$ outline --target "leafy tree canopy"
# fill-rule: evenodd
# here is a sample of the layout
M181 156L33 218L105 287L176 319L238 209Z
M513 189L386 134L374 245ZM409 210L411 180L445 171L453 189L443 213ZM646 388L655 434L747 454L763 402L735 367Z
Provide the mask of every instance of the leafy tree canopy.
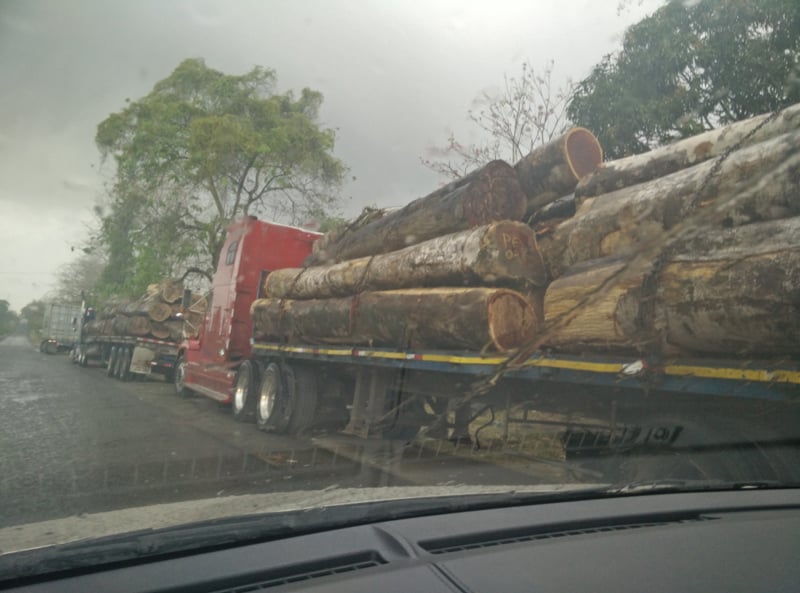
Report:
M655 13L629 28L624 37L622 50L615 54L606 56L578 86L568 108L568 115L576 124L586 126L598 135L608 157L615 158L646 151L660 144L758 114L768 112L800 101L800 3L796 0L670 0Z
M18 318L15 312L10 309L10 303L4 299L0 299L0 336L10 332L16 327L17 319Z
M101 222L98 244L108 252L108 262L100 284L119 293L135 294L160 278L193 268L210 277L229 222L240 216L258 213L274 220L298 223L311 213L335 211L338 200L336 192L346 170L342 162L333 156L335 132L318 124L322 94L306 88L300 94L275 92L276 73L260 66L242 75L229 75L210 68L200 59L187 59L168 77L156 84L151 93L106 118L97 128L96 143L104 159L112 157L117 169L109 188L110 202L97 212Z

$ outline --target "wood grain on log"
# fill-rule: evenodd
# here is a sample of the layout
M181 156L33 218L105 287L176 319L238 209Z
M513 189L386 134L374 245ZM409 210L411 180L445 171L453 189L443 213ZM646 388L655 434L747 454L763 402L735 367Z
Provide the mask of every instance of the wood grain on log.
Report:
M309 256L304 265L319 265L390 252L440 236L503 220L521 220L525 210L525 201L515 169L502 161L492 161L480 169L434 192L380 218L348 232L342 232L325 250Z
M641 351L652 347L658 339L658 332L653 316L652 295L646 294L646 281L651 271L650 265L635 269L627 268L627 263L615 258L606 259L582 263L570 269L569 273L552 282L547 289L544 301L545 320L548 331L546 345L562 350L580 352L589 349L597 351Z
M346 344L382 346L400 348L431 348L481 350L488 347L503 351L518 347L534 335L540 324L533 307L523 295L507 289L473 288L436 288L363 293L355 297L307 301L270 299L256 299L251 308L257 337L294 341L312 344Z
M406 288L485 285L521 287L546 285L547 278L542 258L538 251L533 231L525 223L502 221L470 230L435 238L404 249L372 257L362 258L325 266L277 270L267 276L264 287L265 296L273 298L316 299L347 296L363 291L388 290Z
M542 146L537 148L515 165L523 191L527 198L526 217L534 214L537 210L574 190L579 180L594 171L602 161L602 148L596 137L588 130L576 126L560 137Z
M675 248L683 251L669 253L666 262L655 269L646 263L637 270L617 258L593 260L575 265L563 276L549 285L545 298L545 318L548 329L547 345L567 351L641 351L667 353L662 349L670 348L697 353L731 356L774 354L797 356L800 343L800 217L723 229L706 229Z
M597 169L580 181L574 190L579 202L588 197L604 194L664 176L719 156L730 150L743 148L800 128L800 103L783 110L775 116L768 114L761 115L669 144L645 153L601 164Z

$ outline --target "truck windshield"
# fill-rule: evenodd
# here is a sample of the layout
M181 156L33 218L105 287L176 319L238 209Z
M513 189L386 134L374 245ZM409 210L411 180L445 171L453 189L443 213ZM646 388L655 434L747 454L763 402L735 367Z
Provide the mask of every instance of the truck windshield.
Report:
M635 488L691 489L798 486L800 475L800 3L783 0L458 1L312 2L126 2L11 0L0 5L0 131L0 554L141 529L264 512L416 497L420 489L441 496L546 492L570 496L578 489L623 495ZM86 518L103 527L89 533L79 524Z

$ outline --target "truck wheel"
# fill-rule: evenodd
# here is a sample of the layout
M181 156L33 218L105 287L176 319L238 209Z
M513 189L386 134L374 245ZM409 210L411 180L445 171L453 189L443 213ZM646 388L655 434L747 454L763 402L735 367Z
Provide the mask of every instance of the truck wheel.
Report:
M290 389L292 409L288 430L291 434L301 433L311 427L313 423L318 399L318 392L317 375L310 369L299 367L287 372L287 382L292 379L294 384Z
M174 379L173 383L175 387L176 394L183 398L191 396L191 391L186 387L185 380L185 359L183 355L179 355L175 363L174 372L173 370Z
M237 371L235 387L232 405L232 411L235 419L242 422L249 421L254 417L257 399L256 394L259 377L259 368L258 363L251 361L244 361Z
M109 355L107 363L106 372L107 376L112 377L114 376L117 363L117 360L119 351L117 346L112 346Z
M132 359L132 347L126 347L121 351L120 356L121 359L120 364L119 380L126 382L129 381L131 378L130 368Z
M274 363L270 363L263 372L258 393L256 409L256 420L259 429L269 432L282 433L287 429L291 415L290 398L287 388L287 379L279 366Z
M114 371L114 378L118 380L123 380L123 371L125 359L125 354L126 348L123 346L118 347L118 351L116 363Z

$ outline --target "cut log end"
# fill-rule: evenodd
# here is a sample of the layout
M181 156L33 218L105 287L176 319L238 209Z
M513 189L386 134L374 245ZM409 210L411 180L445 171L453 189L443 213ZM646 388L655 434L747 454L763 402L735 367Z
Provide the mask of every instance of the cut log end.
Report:
M579 127L571 130L567 133L564 145L564 150L567 162L576 179L579 180L595 170L599 166L603 159L603 154L602 147L596 137L589 130Z
M506 351L521 347L533 338L540 327L542 321L536 317L536 309L520 294L509 291L499 291L489 299L487 304L488 308L489 330L490 336L495 347L500 351Z

